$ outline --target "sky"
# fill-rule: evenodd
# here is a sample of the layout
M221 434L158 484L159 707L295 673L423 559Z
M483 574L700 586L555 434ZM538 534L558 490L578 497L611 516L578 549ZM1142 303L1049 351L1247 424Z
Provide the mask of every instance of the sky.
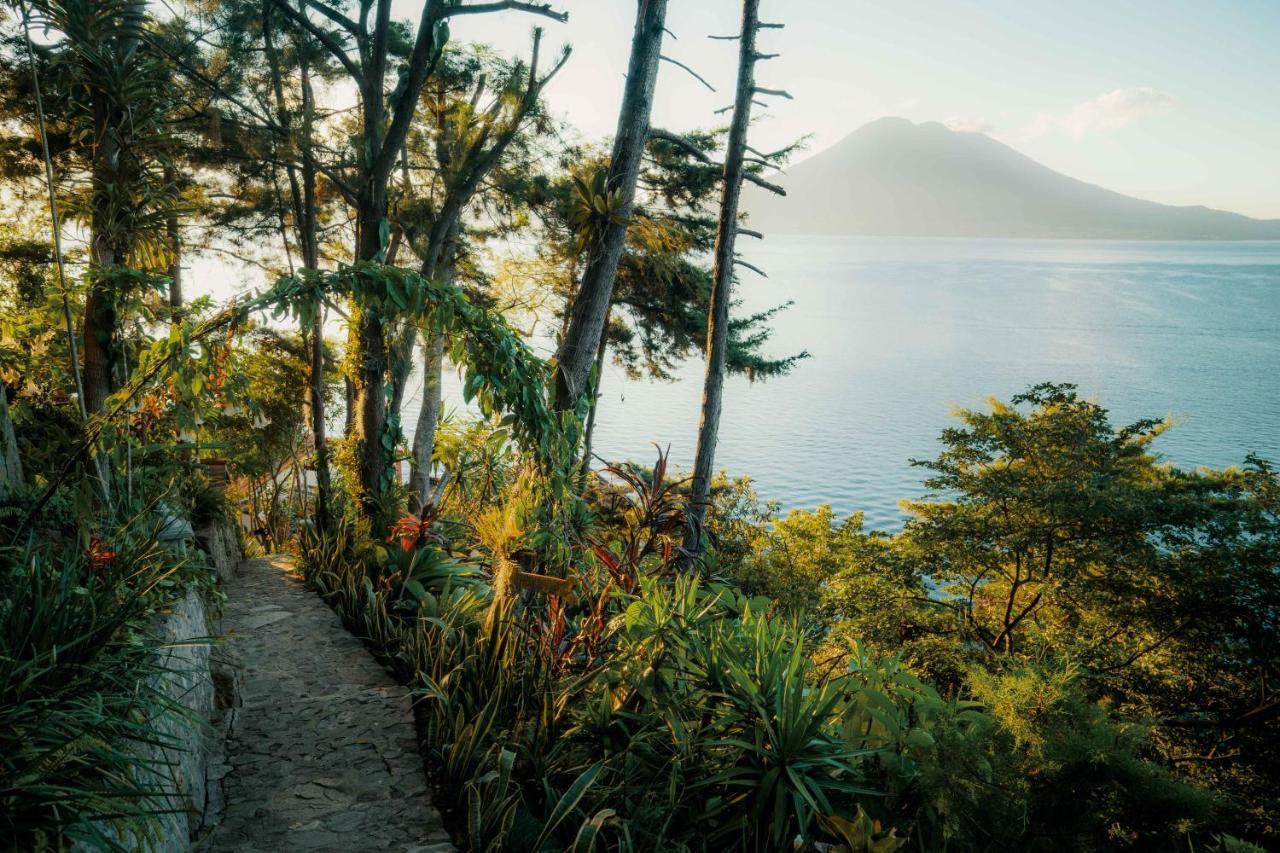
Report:
M826 148L869 121L887 114L985 132L1055 170L1117 191L1168 204L1198 204L1280 219L1280 0L1207 2L994 0L761 0L761 18L787 25L761 34L760 48L782 56L758 65L757 84L789 91L795 100L777 100L752 130L756 147L776 147L806 135L811 153ZM531 27L542 24L547 46L572 43L573 57L545 93L552 107L591 140L611 135L615 127L635 13L635 0L552 0L571 15L566 25L516 12L455 18L453 39L487 42L508 52L527 51ZM674 64L663 63L654 109L654 125L679 131L725 123L714 111L731 102L737 45L705 37L736 32L741 5L733 0L670 0L664 54L689 65L719 90L713 93ZM401 0L397 10L409 17L417 4Z

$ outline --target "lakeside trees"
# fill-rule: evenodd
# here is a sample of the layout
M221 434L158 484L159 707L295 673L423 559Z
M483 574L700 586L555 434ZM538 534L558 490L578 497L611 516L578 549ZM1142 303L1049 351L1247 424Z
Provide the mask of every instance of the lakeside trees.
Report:
M601 149L561 144L542 97L570 51L547 63L539 28L524 59L448 42L450 18L507 11L562 21L557 6L513 0L427 0L411 22L395 22L390 0L232 0L182 9L62 0L35 7L53 34L25 60L20 40L2 52L8 185L23 213L37 197L48 144L47 189L84 247L63 255L24 233L4 244L0 373L0 606L5 673L32 667L91 707L96 690L113 718L72 720L71 738L110 738L111 773L139 729L114 679L140 670L125 646L162 599L169 565L149 547L174 513L233 515L226 497L199 473L225 468L262 544L297 549L308 577L419 695L427 751L462 842L470 849L900 849L1008 850L1233 845L1223 834L1275 840L1280 487L1270 463L1251 458L1242 470L1185 473L1159 464L1149 450L1165 425L1148 420L1115 430L1103 410L1064 385L1040 385L947 431L906 530L889 537L823 509L777 519L740 485L713 482L720 391L726 374L777 375L797 360L764 353L770 313L734 316L738 190L793 150L764 155L748 146L760 24L756 0L744 0L734 110L728 131L678 133L652 126L651 112L666 25L666 0L639 0L616 137ZM694 478L619 464L591 477L591 433L602 366L611 352L626 368L660 378L685 357L706 357L706 393ZM64 823L40 773L72 787L102 774L14 747L17 763L0 768L0 802L28 822L0 824L14 838L64 847L71 825L111 815L111 797L69 795L76 814ZM484 248L505 238L536 243L513 275L550 302L561 325L555 363L540 360L502 312ZM217 311L180 262L200 245L234 250L264 269L268 291ZM467 369L464 391L482 410L478 422L436 424L446 357ZM104 638L103 670L86 678L53 660L78 635ZM413 445L406 449L399 418L418 345L426 383ZM27 687L0 701L0 717L27 733L49 697ZM347 433L328 446L339 369L352 388ZM296 321L296 333L253 329L253 310ZM47 114L34 123L34 82L45 82ZM341 359L326 315L348 332ZM80 595L95 611L59 619ZM135 567L146 582L145 606L130 587ZM68 405L82 371L84 412ZM393 464L412 461L407 489Z
M1117 820L1122 835L1095 840L1098 845L1123 842L1123 833L1142 835L1137 810L1122 818L1126 793L1109 787L1133 784L1155 809L1162 798L1190 809L1186 796L1151 775L1126 779L1105 747L1088 756L1086 741L1107 738L1172 770L1177 778L1200 785L1201 811L1212 804L1257 829L1268 825L1276 804L1266 782L1276 774L1275 740L1280 711L1274 687L1280 590L1276 471L1269 463L1251 457L1240 470L1186 472L1158 462L1151 445L1169 424L1154 419L1114 428L1102 406L1079 398L1072 386L1044 384L981 411L958 412L960 424L943 432L939 457L915 462L925 471L929 497L905 503L910 520L895 537L863 530L859 515L841 521L826 507L752 526L734 572L745 588L820 619L818 657L839 656L854 644L872 654L893 654L944 693L973 696L989 708L1015 743L1046 762L1041 788L1023 793L1045 836L1081 820L1074 832L1088 835ZM1110 818L1084 819L1089 808L1120 809Z

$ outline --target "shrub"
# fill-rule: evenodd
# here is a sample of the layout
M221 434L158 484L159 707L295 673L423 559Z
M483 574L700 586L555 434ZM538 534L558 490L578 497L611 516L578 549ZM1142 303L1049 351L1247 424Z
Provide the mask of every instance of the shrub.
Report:
M147 621L164 588L173 583L176 571L151 539L122 531L109 538L92 535L84 548L43 544L0 550L0 838L7 849L61 849L73 840L111 849L115 844L102 831L101 821L131 824L139 837L146 836L146 817L159 809L166 791L141 749L163 743L153 723L159 715L182 712L151 686L157 670L157 645L149 635Z

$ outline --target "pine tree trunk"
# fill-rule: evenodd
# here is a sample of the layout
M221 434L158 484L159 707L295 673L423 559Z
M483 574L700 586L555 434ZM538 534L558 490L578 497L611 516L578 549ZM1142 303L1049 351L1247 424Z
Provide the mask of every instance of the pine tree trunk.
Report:
M374 312L358 306L354 312L358 359L356 364L354 434L360 508L364 516L381 521L381 496L392 450L384 446L383 441L390 438L387 432L386 383L387 362L383 319Z
M90 288L86 299L82 338L83 380L86 412L91 416L102 410L114 387L114 357L118 320L110 293L105 284L96 281ZM95 252L99 258L104 256Z
M459 200L449 197L428 231L427 244L420 271L424 278L446 280L444 275L445 255L449 255L450 265L455 252L452 242L457 239L463 206ZM399 414L413 363L413 350L418 337L417 330L406 324L405 332L396 338L393 362L392 393L389 410L394 414ZM447 280L452 282L452 269L450 269ZM424 357L429 360L431 355L424 352Z
M387 430L387 379L388 361L384 319L377 311L357 305L353 312L356 354L354 439L359 496L358 501L362 515L373 520L380 529L384 508L382 498L393 449L385 448L383 441L392 439ZM382 233L387 214L385 188L368 184L362 191L357 210L357 259L364 261L378 260L384 249Z
M349 437L353 433L355 421L355 385L349 376L343 375L344 403L344 420L343 433L344 437ZM349 336L348 345L353 345L354 333Z
M402 413L403 405L412 371L416 347L419 336L419 329L412 321L399 322L392 335L393 341L391 347L391 393L388 403L390 416L398 416Z
M331 484L327 438L324 327L324 307L318 306L310 336L309 371L308 381L314 451L314 467L316 474L316 522L321 531L330 528ZM304 53L300 59L300 79L303 114L303 160L301 169L302 185L299 225L304 265L309 271L319 270L317 183L317 170L314 158L312 129L315 109L315 102L308 63ZM305 4L299 0L300 8Z
M445 335L439 332L425 335L423 340L424 364L423 393L413 441L410 486L410 508L419 512L430 493L430 473L437 425L442 398L442 377L444 361Z
M93 97L93 153L91 167L90 260L95 272L101 274L128 260L129 234L123 233L121 223L116 220L115 199L124 189L135 186L138 178L136 165L121 144L132 133L129 117L115 101L99 90ZM86 298L83 337L83 377L86 411L91 415L102 410L107 399L115 388L119 325L112 284L95 274ZM138 35L130 34L117 37L113 46L124 75L129 76L130 55L137 46ZM142 33L146 7L142 0L132 0L124 8L123 16L132 24L131 33Z
M84 400L86 411L92 415L102 410L115 385L115 365L119 322L110 283L103 276L119 261L116 241L119 236L113 226L108 187L120 179L120 152L116 132L112 125L108 104L95 104L95 134L99 141L92 164L92 179L94 191L91 214L91 281L85 303L82 340Z
M581 473L584 483L590 470L593 447L593 439L601 393L600 389L602 384L604 366L608 343L608 318L606 315L605 331L601 336L594 365L596 381L592 390L590 406L584 433L583 451L581 463Z
M410 506L419 511L430 492L430 472L442 394L442 380L445 357L445 336L442 331L424 335L423 344L424 388L414 436L411 465ZM456 242L460 226L460 215L454 215L447 224L443 233L434 233L428 247L427 255L423 262L422 274L428 278L437 278L443 283L452 283L455 273L457 247Z
M650 126L650 118L663 35L665 30L666 0L639 0L626 85L608 171L608 189L620 191L622 203L600 237L590 246L582 281L574 300L568 329L560 349L556 379L555 406L560 412L572 409L587 390L588 378L604 328L634 200L635 190Z
M313 133L315 102L307 53L303 51L298 54L299 82L302 109L299 143L302 165L286 164L294 229L305 270L315 272L319 270L317 181ZM331 481L329 467L327 440L324 329L324 306L317 306L317 312L311 327L302 331L307 348L308 376L306 397L313 440L316 487L315 519L318 528L325 531L330 525ZM273 38L274 14L270 0L265 0L263 10L263 36L271 77L277 121L282 128L293 128L293 121L284 92L284 84L279 57ZM298 0L299 12L306 12L305 0Z
M727 142L709 311L703 400L691 492L691 520L686 535L685 549L693 553L700 549L701 530L706 518L721 412L734 274L734 250L740 195L744 171L744 160L754 89L755 42L758 25L758 0L744 0L739 61L734 111Z

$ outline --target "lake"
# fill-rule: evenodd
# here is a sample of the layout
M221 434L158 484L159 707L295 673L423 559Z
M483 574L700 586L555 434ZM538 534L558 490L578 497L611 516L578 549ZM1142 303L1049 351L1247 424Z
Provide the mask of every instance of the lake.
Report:
M979 407L990 394L1005 399L1039 381L1071 382L1110 410L1117 426L1144 417L1172 416L1176 424L1154 447L1167 460L1183 467L1239 465L1250 451L1280 461L1280 243L1148 242L796 237L772 237L741 247L745 258L769 273L766 280L744 270L738 292L744 310L756 310L792 299L794 306L777 318L769 352L781 355L807 349L812 356L784 378L754 383L738 377L727 382L717 464L733 475L750 475L761 497L779 500L784 508L831 504L838 512L865 511L869 525L891 530L902 525L898 500L921 493L921 473L908 460L935 456L954 407ZM699 417L702 365L687 363L674 383L629 382L617 367L606 372L595 446L602 457L652 462L654 442L670 446L674 465L691 466ZM460 403L459 385L448 379L447 403Z

